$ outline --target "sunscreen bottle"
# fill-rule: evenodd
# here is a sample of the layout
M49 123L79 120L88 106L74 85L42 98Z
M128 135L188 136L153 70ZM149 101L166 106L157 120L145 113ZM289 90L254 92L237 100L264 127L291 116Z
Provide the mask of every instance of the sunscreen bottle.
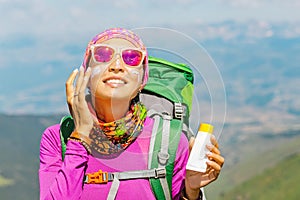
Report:
M213 126L209 124L201 123L193 146L191 151L189 157L187 164L186 169L201 172L205 172L207 167L206 161L208 160L206 153L210 151L206 148L206 145L211 145L210 138L213 132Z

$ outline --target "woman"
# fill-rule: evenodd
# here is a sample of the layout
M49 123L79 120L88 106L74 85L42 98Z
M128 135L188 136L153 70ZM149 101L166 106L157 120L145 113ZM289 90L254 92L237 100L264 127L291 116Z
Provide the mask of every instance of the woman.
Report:
M40 156L40 168L39 172L40 182L40 199L107 199L113 182L98 184L92 184L82 183L86 174L90 174L101 170L107 172L121 172L147 169L147 159L153 121L146 116L146 107L138 101L138 94L146 84L148 77L148 57L146 48L138 36L132 32L121 28L115 28L107 30L93 38L87 48L83 63L79 70L74 70L66 82L66 93L69 109L75 123L75 129L69 138L64 160L62 160L60 140L59 125L55 125L46 129L41 139ZM208 162L209 170L205 173L201 173L185 170L189 152L189 145L186 137L182 134L177 150L172 182L172 199L186 198L191 199L201 199L200 188L208 184L216 179L222 167L224 160L220 153L216 139L212 138L214 146L208 147L211 151ZM148 178L121 181L116 194L116 199L155 199ZM89 93L85 94L87 88Z

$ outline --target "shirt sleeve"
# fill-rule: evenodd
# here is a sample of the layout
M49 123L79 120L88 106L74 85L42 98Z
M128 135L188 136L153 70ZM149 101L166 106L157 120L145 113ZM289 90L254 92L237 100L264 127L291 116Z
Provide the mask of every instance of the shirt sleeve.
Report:
M181 191L184 187L184 183L186 171L186 166L189 154L188 141L185 135L181 133L181 137L178 146L177 150L176 155L174 166L173 176L172 183L172 199L180 199L180 195Z
M59 129L59 125L58 125L47 128L41 138L40 149L40 167L39 171L40 193L40 199L46 200L51 199L79 199L82 192L84 172L88 161L88 155L86 150L79 142L73 141L68 141L64 161L62 161L62 155L60 138Z

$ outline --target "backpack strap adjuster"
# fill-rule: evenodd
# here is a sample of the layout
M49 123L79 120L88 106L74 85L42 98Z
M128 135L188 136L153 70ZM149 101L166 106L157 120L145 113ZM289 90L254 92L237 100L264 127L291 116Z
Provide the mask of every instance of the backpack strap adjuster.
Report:
M178 119L183 119L184 115L184 108L182 104L178 102L175 102L174 105L174 117Z
M159 168L155 169L155 177L153 178L162 178L166 176L166 169L164 168Z
M94 173L90 173L86 174L85 179L85 181L83 182L90 184L96 184L107 183L109 180L108 172L102 172L102 170L98 170L100 171Z

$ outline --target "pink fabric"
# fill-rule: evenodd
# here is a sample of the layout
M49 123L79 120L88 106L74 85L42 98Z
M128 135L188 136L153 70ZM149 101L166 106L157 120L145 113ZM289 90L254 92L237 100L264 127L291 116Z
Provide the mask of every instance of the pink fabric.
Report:
M100 159L87 154L86 150L80 143L73 141L68 142L64 162L61 158L61 147L59 129L59 125L52 126L46 129L41 139L40 154L40 167L39 171L40 187L40 199L82 199L86 200L95 199L106 199L112 182L105 184L82 184L84 174L98 171L100 169L104 171L113 172L147 169L148 152L153 120L149 118L146 118L144 129L138 138L126 150L116 158L112 159ZM120 186L117 194L116 199L155 199L148 179L137 179L132 180L120 181ZM172 193L173 199L179 199L179 195L184 183L185 169L188 157L188 142L185 136L182 134L177 150L173 177L172 184Z

